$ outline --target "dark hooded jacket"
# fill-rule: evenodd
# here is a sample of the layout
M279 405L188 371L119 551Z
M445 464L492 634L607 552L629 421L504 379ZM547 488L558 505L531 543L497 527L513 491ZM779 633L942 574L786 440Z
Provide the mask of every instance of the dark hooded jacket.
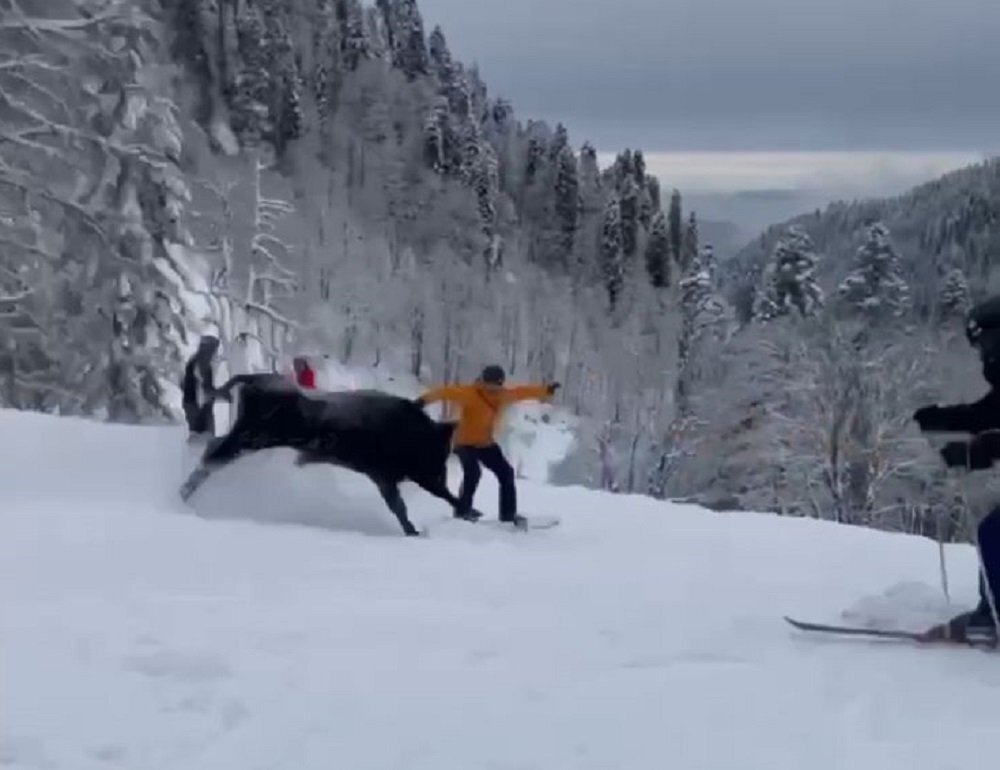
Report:
M215 393L212 365L212 359L218 349L219 343L215 337L203 337L197 350L186 365L182 385L184 406L189 407L201 408L213 398Z
M990 468L993 461L1000 458L1000 295L978 305L968 314L966 334L970 344L979 352L983 375L990 387L985 396L974 403L945 406L932 405L918 410L914 416L922 431L967 433L972 436L972 440L948 443L942 450L942 455L949 466L966 466L972 469Z

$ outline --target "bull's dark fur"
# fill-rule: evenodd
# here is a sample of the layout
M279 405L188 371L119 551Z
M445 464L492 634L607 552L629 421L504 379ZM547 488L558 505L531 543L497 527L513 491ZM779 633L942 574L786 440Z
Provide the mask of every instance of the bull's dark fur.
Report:
M407 535L419 534L409 519L398 485L408 479L456 508L458 501L446 487L446 462L450 453L454 424L435 422L410 400L375 391L350 391L331 393L304 393L282 376L265 374L236 376L218 390L221 397L230 397L239 385L237 416L231 432L208 445L200 464L180 491L185 500L215 471L247 452L276 447L288 447L299 451L298 464L329 463L363 473L374 482Z

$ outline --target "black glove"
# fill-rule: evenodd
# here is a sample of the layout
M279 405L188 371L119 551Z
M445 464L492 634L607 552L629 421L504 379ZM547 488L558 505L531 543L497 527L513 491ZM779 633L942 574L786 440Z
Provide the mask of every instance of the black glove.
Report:
M985 470L991 467L994 459L1000 458L1000 443L994 438L989 436L976 438L969 442L950 442L941 449L940 454L948 467L962 467L971 470Z
M547 391L550 396L555 394L557 390L561 388L561 384L557 382L547 384Z
M926 431L933 430L935 426L940 423L941 407L936 404L917 409L913 415L913 419L918 425L921 431Z
M223 400L232 404L233 399L232 392L226 389L213 389L208 395L213 400Z
M971 467L971 444L968 442L950 442L940 450L940 454L947 467Z

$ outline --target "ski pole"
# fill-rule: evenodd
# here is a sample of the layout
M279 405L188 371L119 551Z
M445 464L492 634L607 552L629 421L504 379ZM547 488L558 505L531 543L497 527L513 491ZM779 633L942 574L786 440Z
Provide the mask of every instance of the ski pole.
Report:
M964 509L964 522L968 537L974 546L979 566L979 573L995 627L1000 629L1000 617L978 538L978 517L974 511L967 485L970 475L973 470L971 463L971 438L966 434L957 435L947 433L930 434L942 442L950 440L954 443L960 443L965 449L965 466L947 467L947 474L952 486L957 492ZM932 439L929 443L937 449L937 442ZM999 431L985 431L984 433L996 433Z

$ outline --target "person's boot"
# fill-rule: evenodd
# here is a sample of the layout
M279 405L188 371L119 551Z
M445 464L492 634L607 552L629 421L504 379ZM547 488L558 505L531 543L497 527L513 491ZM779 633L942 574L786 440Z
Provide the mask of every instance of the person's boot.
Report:
M996 645L998 637L996 628L989 606L980 606L976 610L958 615L946 623L930 629L925 635L926 641L950 641L958 643Z
M513 524L515 528L523 529L527 529L527 519L523 516L515 513L513 514L502 515L498 518L501 522L506 523Z
M471 522L475 522L482 518L482 513L474 509L470 509L465 511L454 510L454 518Z

